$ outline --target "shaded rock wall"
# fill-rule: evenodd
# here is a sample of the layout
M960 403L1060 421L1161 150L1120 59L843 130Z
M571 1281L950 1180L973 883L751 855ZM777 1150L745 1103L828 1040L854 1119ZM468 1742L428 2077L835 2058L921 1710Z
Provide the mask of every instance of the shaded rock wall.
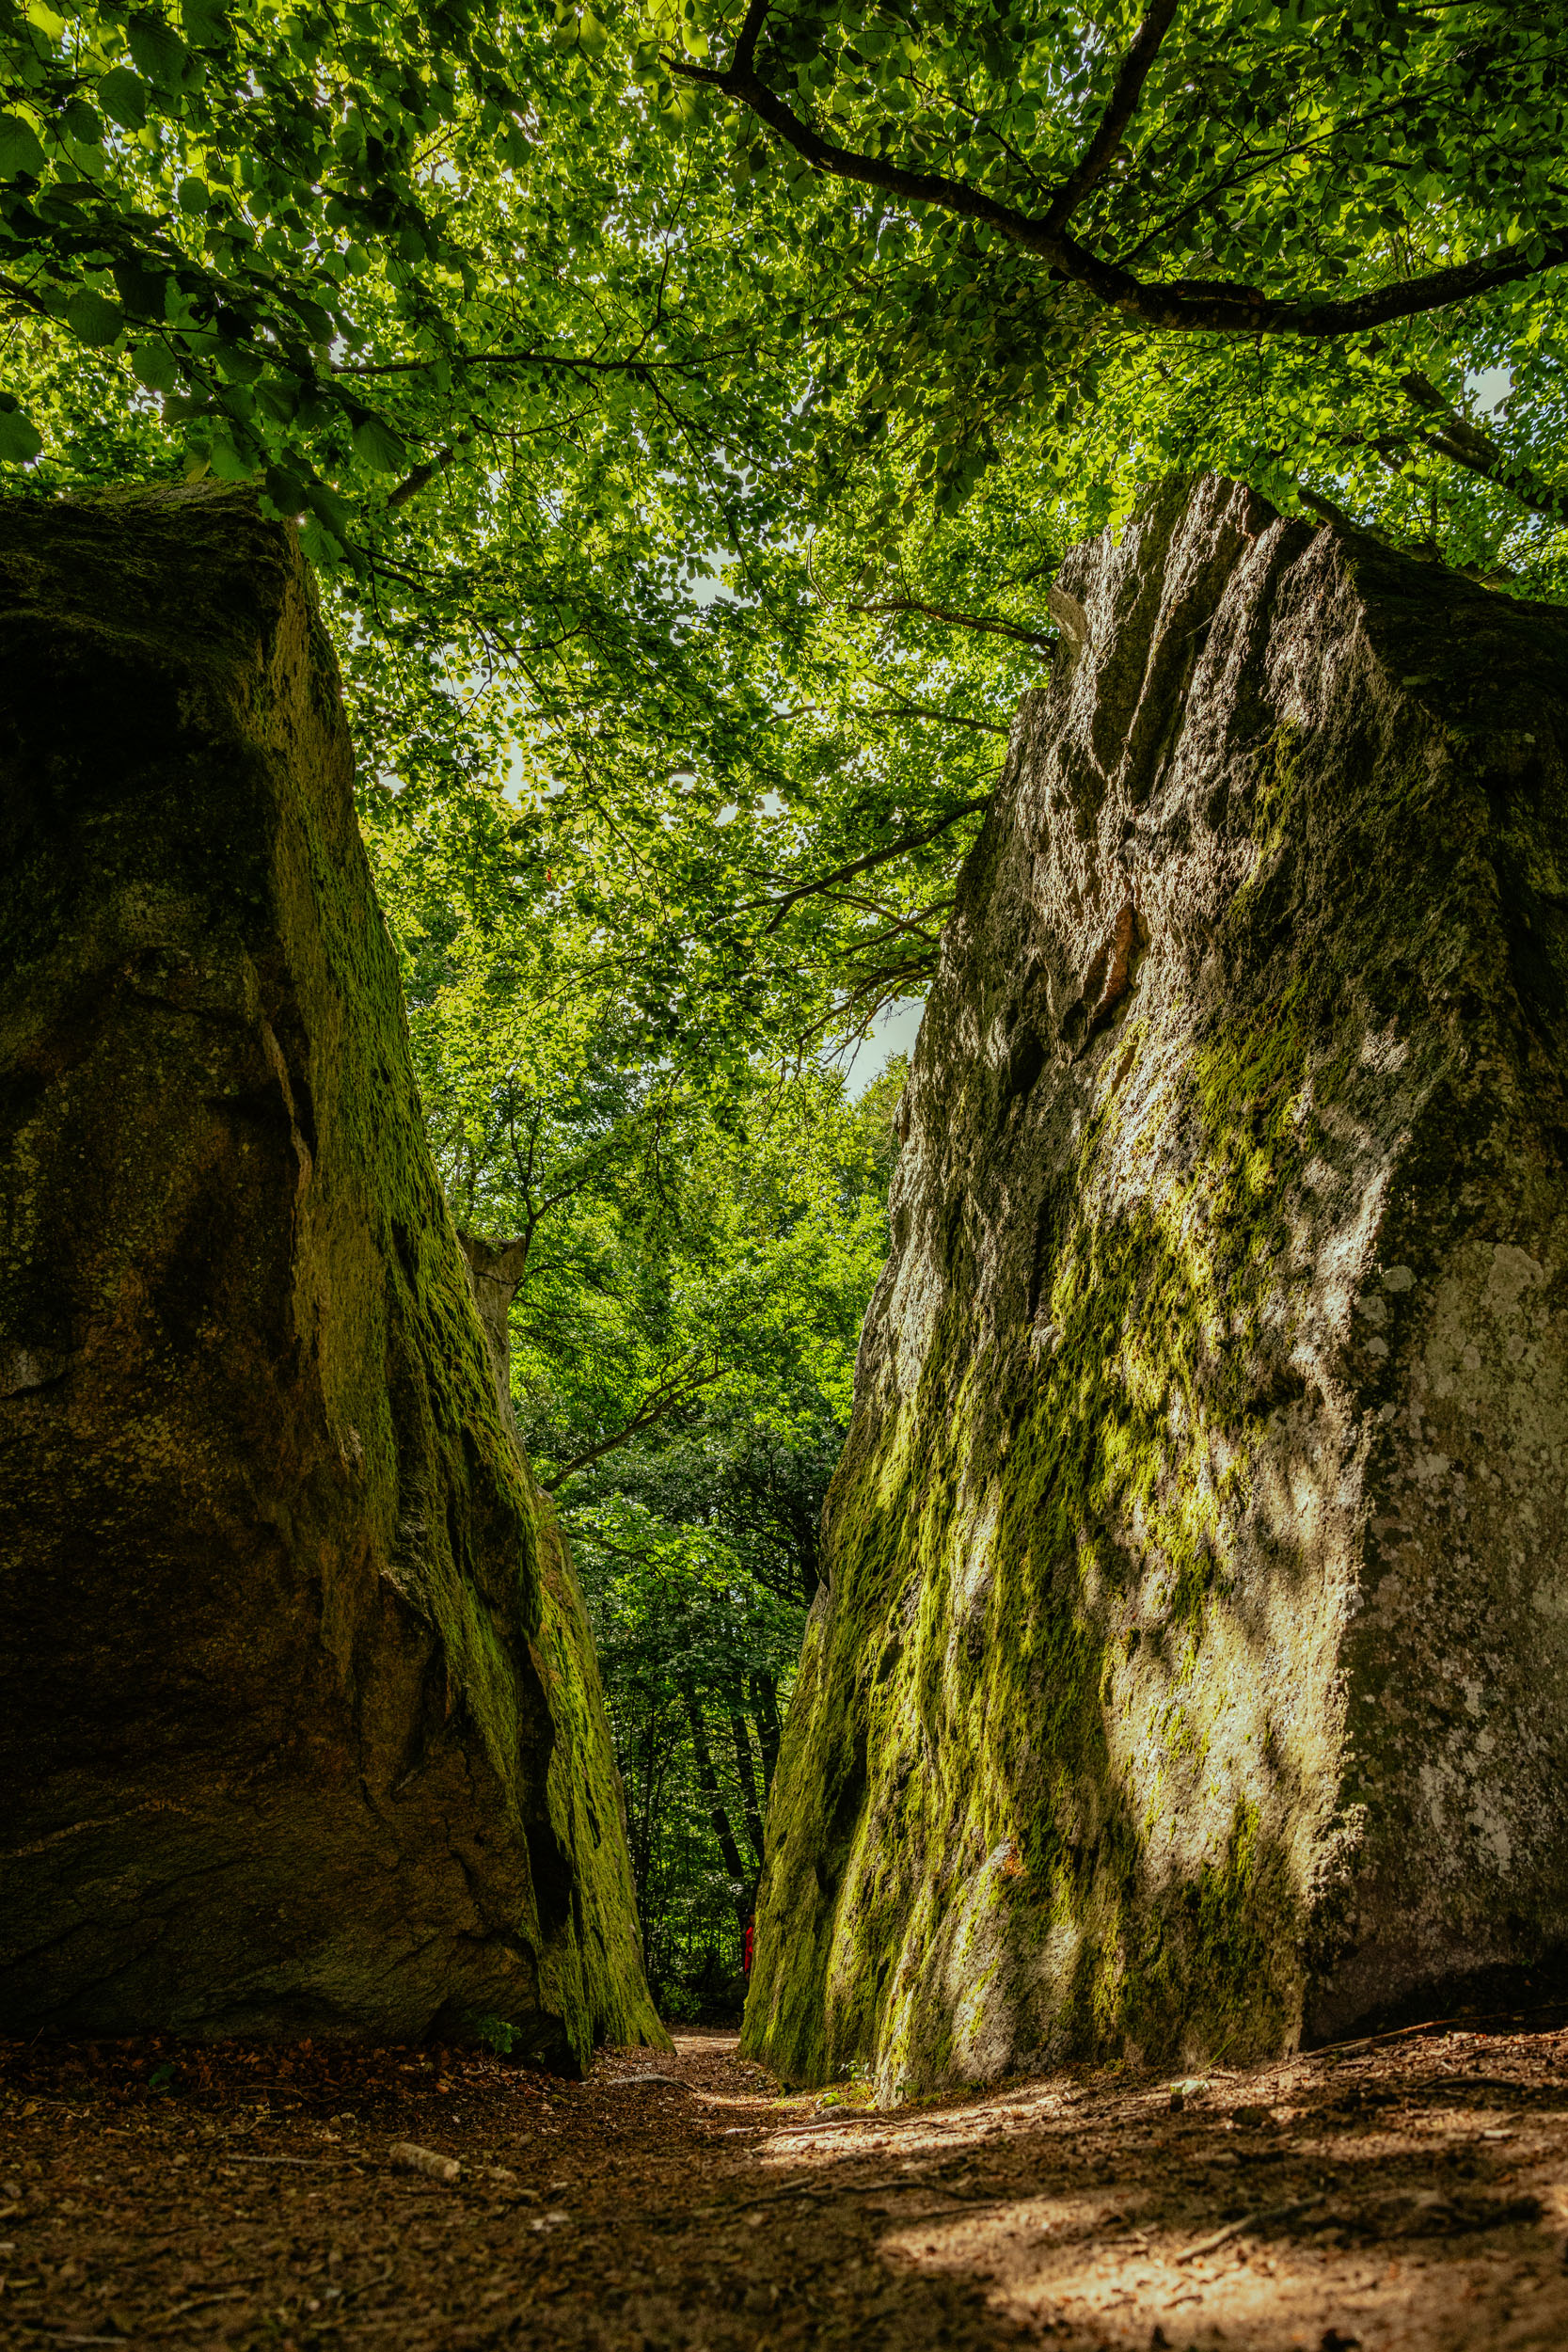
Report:
M1051 689L1025 698L995 807L966 866L905 1098L890 1262L865 1324L851 1435L827 1505L829 1584L813 1611L775 1789L745 2047L805 2080L870 2058L884 2095L1079 2052L1241 2058L1445 2002L1516 1998L1562 1976L1568 1927L1568 613L1513 602L1362 539L1282 519L1248 491L1212 477L1151 498L1123 534L1075 550L1059 583L1085 614Z
M501 2016L540 2054L580 2063L595 2037L662 2039L643 1985L620 1801L592 1649L570 1562L504 1420L465 1263L425 1147L396 973L352 810L350 753L332 659L292 533L264 522L245 495L205 488L86 502L0 507L0 2026L8 2030L423 2036Z

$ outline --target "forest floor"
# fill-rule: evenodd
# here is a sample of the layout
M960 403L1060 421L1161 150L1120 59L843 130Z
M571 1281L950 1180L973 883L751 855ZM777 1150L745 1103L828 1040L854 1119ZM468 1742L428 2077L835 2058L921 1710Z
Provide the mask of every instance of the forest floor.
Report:
M883 2114L781 2093L722 2031L679 2030L674 2056L612 2050L577 2085L467 2051L135 2043L0 2045L0 2343L221 2344L280 2351L507 2346L681 2348L977 2345L1233 2347L1233 2352L1402 2352L1568 2346L1568 2033L1429 2031L1192 2081L1083 2070ZM389 2151L404 2140L462 2162L451 2183L409 2169Z

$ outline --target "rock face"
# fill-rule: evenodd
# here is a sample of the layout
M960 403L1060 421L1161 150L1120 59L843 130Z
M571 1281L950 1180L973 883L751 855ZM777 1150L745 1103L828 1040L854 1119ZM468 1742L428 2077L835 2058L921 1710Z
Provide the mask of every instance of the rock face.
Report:
M1151 498L1122 535L1076 549L1059 582L1085 615L1051 689L1024 700L1003 787L965 871L912 1066L889 1264L866 1321L851 1437L826 1511L829 1585L813 1612L775 1789L745 2046L801 2079L870 2059L883 2096L1075 2053L1242 2058L1449 2003L1492 2007L1564 1976L1568 1916L1568 612L1517 603L1349 533L1283 519L1243 488L1211 477Z
M8 2032L464 2035L487 2017L509 2021L523 2050L580 2063L595 2038L663 2040L643 1984L619 1795L589 1636L569 1560L500 1411L484 1335L423 1136L396 974L352 810L350 753L332 659L292 533L263 521L245 494L203 489L0 509L0 2027Z

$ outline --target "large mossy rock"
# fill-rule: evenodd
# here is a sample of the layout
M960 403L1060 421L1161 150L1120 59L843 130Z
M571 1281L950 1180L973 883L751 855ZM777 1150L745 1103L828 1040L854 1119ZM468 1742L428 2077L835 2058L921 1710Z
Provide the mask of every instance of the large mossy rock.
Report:
M292 532L263 521L246 495L207 489L0 508L0 2030L422 2036L507 2020L523 2050L580 2064L597 2037L662 2039L643 1983L619 1794L589 1635L569 1560L502 1415L465 1263L424 1141L395 967L352 811L350 751L332 658Z
M1022 706L1006 775L964 875L914 1059L893 1207L894 1252L865 1326L852 1431L827 1508L828 1586L813 1612L775 1788L745 2046L808 2081L869 2059L884 2095L1080 2053L1238 2059L1449 2002L1497 2007L1563 1976L1568 1901L1568 612L1521 604L1350 533L1283 519L1243 488L1211 478L1160 493L1126 528L1069 558L1056 604L1073 622L1054 684Z

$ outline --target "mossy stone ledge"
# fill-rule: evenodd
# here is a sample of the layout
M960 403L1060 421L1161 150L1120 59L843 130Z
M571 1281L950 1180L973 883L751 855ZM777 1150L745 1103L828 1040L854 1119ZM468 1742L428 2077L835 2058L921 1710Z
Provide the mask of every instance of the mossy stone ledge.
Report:
M883 2099L1077 2057L1233 2062L1450 2008L1498 2009L1564 1990L1568 1891L1568 613L1518 602L1347 531L1282 517L1243 487L1212 476L1152 493L1122 532L1074 550L1058 581L1070 629L1050 688L1024 698L997 800L963 874L903 1106L891 1260L866 1320L850 1438L826 1512L827 1582L813 1610L774 1791L744 2047L802 2082L868 2064Z
M424 1141L396 971L352 809L351 755L333 660L292 531L264 521L247 493L202 487L0 507L0 2031L457 2037L509 2025L516 2049L580 2068L597 2039L662 2041L642 1975L617 1778L582 1605L563 1544L505 1420L464 1258Z

